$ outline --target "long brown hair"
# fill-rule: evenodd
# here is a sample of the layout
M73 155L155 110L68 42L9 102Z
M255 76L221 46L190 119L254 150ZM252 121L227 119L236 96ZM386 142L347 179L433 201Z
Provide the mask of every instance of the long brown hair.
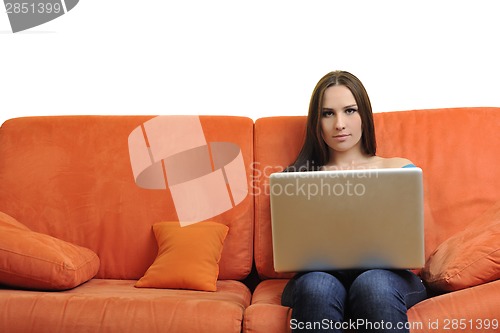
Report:
M348 88L354 96L362 122L362 135L361 139L363 152L373 157L376 153L376 142L372 110L370 101L367 93L362 83L357 77L350 73L345 71L334 71L327 74L320 79L313 91L310 101L308 114L305 140L301 150L295 162L287 168L287 171L302 171L317 170L327 163L329 159L329 151L321 133L321 121L324 93L327 88L337 85L342 85Z

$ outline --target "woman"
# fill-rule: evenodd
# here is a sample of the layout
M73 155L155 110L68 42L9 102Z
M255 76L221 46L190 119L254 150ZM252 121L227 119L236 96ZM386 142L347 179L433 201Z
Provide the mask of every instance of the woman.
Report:
M419 277L408 270L394 270L373 269L369 270L348 270L325 272L308 272L297 274L286 286L282 296L282 305L292 307L293 331L342 332L344 328L355 329L359 332L409 332L408 326L407 309L426 298L426 289ZM346 71L336 71L327 74L319 81L314 90L310 101L305 142L296 160L286 171L414 167L409 160L400 157L383 158L376 155L376 144L373 117L370 100L363 85L357 77Z

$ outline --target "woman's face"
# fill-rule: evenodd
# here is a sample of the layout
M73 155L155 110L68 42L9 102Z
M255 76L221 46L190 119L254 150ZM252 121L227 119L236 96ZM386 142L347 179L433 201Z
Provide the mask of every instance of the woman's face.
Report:
M345 152L353 149L357 149L361 150L362 122L356 101L352 93L346 86L340 85L336 85L328 88L324 92L322 109L320 113L322 134L323 139L330 149L337 152Z

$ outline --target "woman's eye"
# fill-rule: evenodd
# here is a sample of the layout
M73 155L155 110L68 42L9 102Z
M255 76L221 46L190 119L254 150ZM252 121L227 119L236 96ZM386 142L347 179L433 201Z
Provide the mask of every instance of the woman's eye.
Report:
M333 111L330 111L326 110L322 112L322 116L325 117L332 117L334 115Z
M358 109L354 109L350 108L352 109L347 109L344 111L348 114L352 114L358 111L356 110Z

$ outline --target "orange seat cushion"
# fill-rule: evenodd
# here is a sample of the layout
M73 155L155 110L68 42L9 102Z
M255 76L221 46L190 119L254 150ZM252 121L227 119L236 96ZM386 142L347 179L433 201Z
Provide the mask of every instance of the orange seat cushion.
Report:
M87 281L96 275L100 262L98 256L91 250L48 235L32 231L18 221L6 214L0 212L0 283L12 287L25 289L44 290L65 290L73 288Z
M229 228L225 225L219 223L207 221L181 227L178 222L161 222L153 225L153 229L159 248L157 257L145 274L134 286L139 287L165 288L188 289L206 291L216 291L216 284L219 273L219 263L224 242Z

